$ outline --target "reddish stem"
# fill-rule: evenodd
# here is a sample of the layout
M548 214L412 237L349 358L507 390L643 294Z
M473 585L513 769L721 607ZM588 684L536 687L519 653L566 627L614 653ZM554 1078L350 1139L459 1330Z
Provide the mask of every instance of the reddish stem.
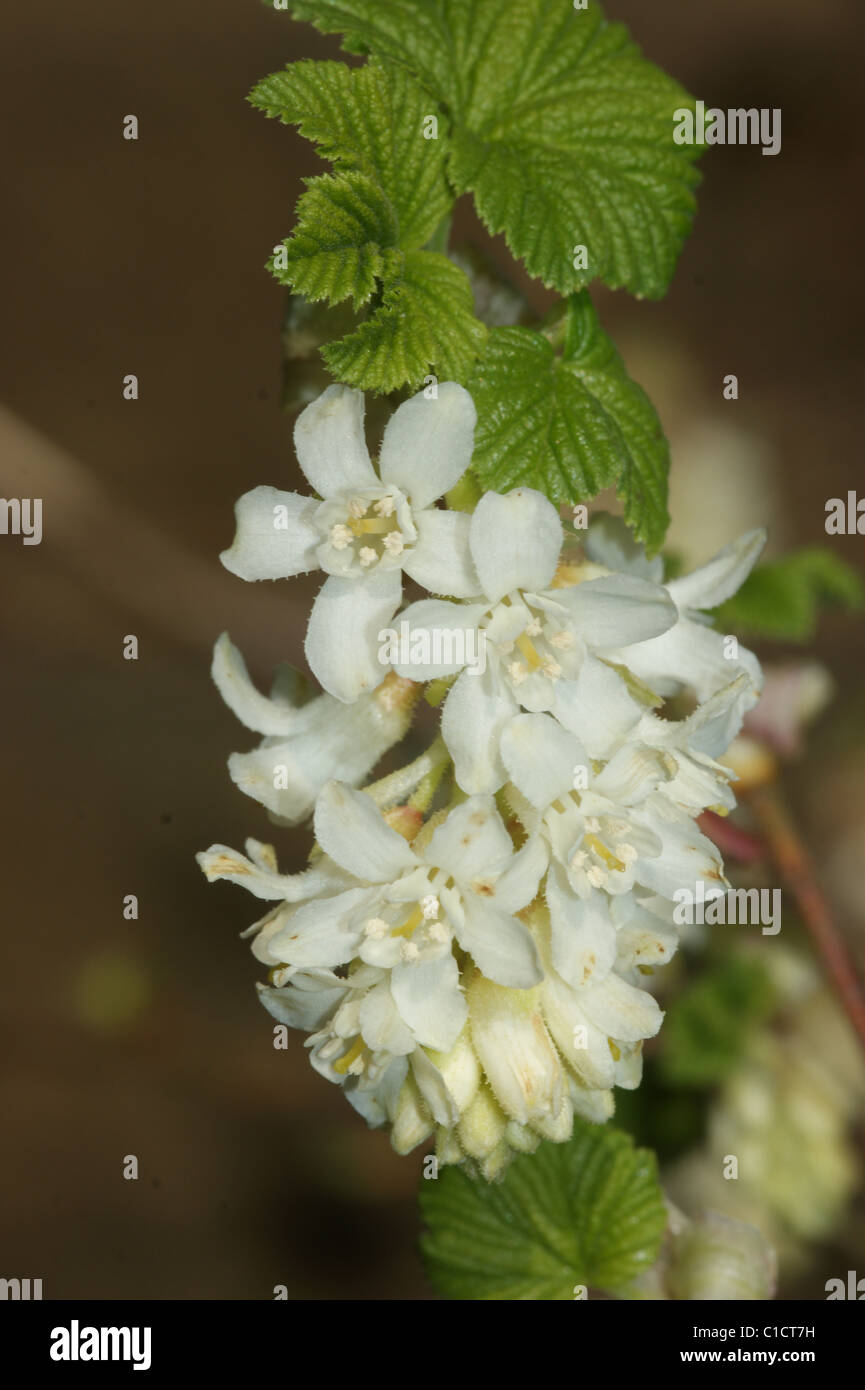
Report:
M865 1050L865 995L852 957L834 922L830 909L816 880L811 859L799 837L790 815L774 787L764 785L747 792L747 798L754 810L773 856L795 898L800 912L825 968L860 1042Z

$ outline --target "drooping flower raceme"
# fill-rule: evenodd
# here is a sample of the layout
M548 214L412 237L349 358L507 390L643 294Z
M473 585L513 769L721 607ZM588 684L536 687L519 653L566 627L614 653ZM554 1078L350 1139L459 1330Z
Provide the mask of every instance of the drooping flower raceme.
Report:
M242 722L264 736L258 750L231 758L232 777L284 824L312 818L313 852L302 874L279 874L274 849L250 840L245 857L218 845L199 857L207 877L232 879L274 906L249 929L254 954L271 972L260 997L274 1018L306 1033L311 1061L371 1124L387 1125L400 1153L433 1138L441 1162L472 1162L489 1178L500 1172L513 1152L569 1137L575 1112L598 1123L612 1115L614 1088L640 1084L642 1043L657 1032L663 1015L648 985L678 947L672 906L677 889L725 883L719 852L695 823L706 808L725 815L735 802L722 756L760 692L760 670L753 655L713 629L705 612L732 594L760 554L762 532L745 536L692 575L664 584L661 561L647 559L615 518L597 517L577 554L552 503L531 488L482 495L471 515L434 505L465 471L471 456L474 410L464 389L449 383L398 408L387 427L376 470L365 451L360 394L333 386L301 414L295 435L300 464L323 501L258 488L238 503L238 535L224 562L245 578L288 576L320 565L328 576L314 606L305 650L326 692L300 704L283 674L269 699L254 689L238 652L222 637L214 659L215 682ZM402 737L423 684L434 705L447 688L438 741L406 765L359 791L378 758ZM433 594L400 610L402 572ZM395 621L409 637L390 670L386 635ZM484 663L470 668L465 652L483 647Z

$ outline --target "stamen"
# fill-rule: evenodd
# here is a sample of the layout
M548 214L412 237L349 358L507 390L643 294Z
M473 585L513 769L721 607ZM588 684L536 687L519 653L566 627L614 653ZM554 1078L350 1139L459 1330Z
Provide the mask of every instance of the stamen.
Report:
M359 553L359 559L362 567L367 568L373 564L378 558L375 550L369 547L362 547Z
M401 926L393 932L393 936L410 936L422 921L424 917L422 906L418 905Z
M364 1045L362 1037L358 1036L351 1048L338 1062L334 1063L334 1070L338 1073L343 1075L349 1072L356 1058L360 1057L364 1049Z
M389 925L385 920L379 917L372 917L366 923L364 929L365 936L370 939L376 940L380 940L387 936L390 930Z
M609 869L622 872L626 865L594 834L584 835L584 843L606 864Z
M395 556L399 556L403 553L405 546L404 538L400 531L394 530L387 534L384 539L383 544L384 548L391 554Z
M337 523L332 526L330 533L330 540L335 549L339 550L343 550L351 543L352 537L349 527L341 523Z
M424 919L428 921L433 921L437 918L440 906L438 898L432 894L428 894L422 899L420 904Z
M387 496L380 499L374 505L374 510L382 517L388 517L393 514L395 507L393 497Z
M516 639L516 645L524 657L528 665L530 670L534 670L541 666L542 663L541 658L525 632Z

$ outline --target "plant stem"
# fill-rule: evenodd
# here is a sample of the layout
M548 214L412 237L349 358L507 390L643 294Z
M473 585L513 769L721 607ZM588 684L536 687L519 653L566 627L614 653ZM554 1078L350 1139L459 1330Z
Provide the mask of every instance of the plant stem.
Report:
M829 906L816 880L812 862L798 834L790 814L776 788L763 785L747 793L747 799L754 810L773 856L796 900L799 910L829 978L865 1051L865 994L852 957L835 923Z

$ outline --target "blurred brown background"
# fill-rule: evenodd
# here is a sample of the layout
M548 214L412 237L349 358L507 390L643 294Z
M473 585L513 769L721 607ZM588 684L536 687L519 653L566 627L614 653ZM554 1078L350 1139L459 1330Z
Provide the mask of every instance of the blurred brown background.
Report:
M301 858L302 838L270 830L264 811L232 788L224 760L255 742L222 707L208 676L210 645L227 626L262 683L277 660L297 658L312 585L245 586L221 570L216 555L231 540L233 500L258 482L294 486L290 420L280 413L280 293L262 267L273 243L289 232L301 177L320 167L311 146L244 103L255 80L300 56L337 56L339 45L251 0L123 6L85 0L73 7L17 6L7 14L0 62L7 137L5 401L0 430L2 495L44 498L42 545L0 536L5 966L0 977L0 1105L2 1116L0 1275L42 1277L45 1297L268 1298L279 1283L295 1298L429 1298L414 1249L419 1158L399 1159L308 1066L301 1046L274 1052L270 1022L252 992L258 970L236 933L261 914L247 894L203 883L192 855L215 840L240 847L246 834L275 839L286 869ZM647 54L712 105L783 108L783 153L771 160L754 148L717 149L704 159L699 215L668 299L657 305L602 295L603 319L658 406L673 441L678 542L702 559L746 526L768 521L777 545L824 541L825 499L863 491L861 193L865 169L862 110L862 0L608 0L607 15L626 21ZM865 656L862 624L839 616L823 623L818 648L840 691L793 780L798 804L853 945L862 929L862 691ZM849 536L829 543L861 567L865 540ZM722 377L739 375L740 401L722 401ZM133 113L141 124L137 142L122 139L122 118ZM125 374L139 376L140 400L122 400ZM139 661L122 660L124 635L139 636ZM138 1155L140 1180L123 1181L123 1157ZM139 895L139 920L122 918L125 894ZM469 213L461 211L460 233L484 241Z

